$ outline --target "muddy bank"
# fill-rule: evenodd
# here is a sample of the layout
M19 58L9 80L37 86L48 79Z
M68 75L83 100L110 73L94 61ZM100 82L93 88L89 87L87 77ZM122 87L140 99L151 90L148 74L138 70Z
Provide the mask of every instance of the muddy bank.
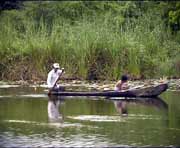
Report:
M74 90L80 89L87 90L113 90L114 86L114 83L115 85L116 81L91 81L73 80L60 80L59 83L60 84L63 86L65 86L67 89L70 88ZM169 90L173 90L178 91L180 90L180 79L160 80L162 79L153 79L149 80L141 80L129 81L129 85L130 87L141 86L145 86L143 87L150 85L157 84L165 82L168 82L169 88ZM41 87L47 87L46 82L47 81L0 81L0 85L22 85L26 86Z

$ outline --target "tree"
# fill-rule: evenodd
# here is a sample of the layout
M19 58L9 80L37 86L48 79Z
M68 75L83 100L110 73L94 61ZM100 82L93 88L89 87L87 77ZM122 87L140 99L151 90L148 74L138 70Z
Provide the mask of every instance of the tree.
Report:
M3 0L1 1L0 2L0 11L5 10L18 9L20 9L22 4L22 2L21 1L13 0L15 1L10 0L10 1Z

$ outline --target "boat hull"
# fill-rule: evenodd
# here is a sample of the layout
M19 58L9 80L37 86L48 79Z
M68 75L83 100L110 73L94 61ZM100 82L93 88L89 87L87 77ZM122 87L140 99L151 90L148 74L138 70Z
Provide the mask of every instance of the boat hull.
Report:
M111 91L95 92L65 92L67 91L61 92L52 92L51 95L66 96L96 96L113 97L156 97L162 93L162 92L166 91L168 87L167 83L163 83L165 84L160 84L156 86L137 89L132 89L125 91Z

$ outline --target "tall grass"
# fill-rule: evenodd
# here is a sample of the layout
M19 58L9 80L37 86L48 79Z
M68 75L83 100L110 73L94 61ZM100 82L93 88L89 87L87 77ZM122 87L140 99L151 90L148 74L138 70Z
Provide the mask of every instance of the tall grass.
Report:
M127 73L134 77L140 78L141 77L145 78L160 77L165 75L169 76L173 75L179 77L179 63L178 58L174 59L174 55L179 54L180 44L172 39L172 36L168 30L166 30L160 17L152 13L148 13L136 20L128 20L124 23L120 23L112 20L114 20L110 12L103 17L94 17L90 19L85 17L80 20L76 21L72 24L64 18L60 16L54 18L51 25L47 24L46 19L41 17L39 21L35 20L33 16L29 17L23 13L14 10L12 11L4 12L0 19L0 55L1 59L0 66L0 77L3 79L34 79L36 76L44 80L53 62L59 62L62 67L65 67L66 73L69 77L78 77L84 79L117 79L122 73ZM176 70L172 71L173 67L176 67ZM168 66L164 63L169 63Z

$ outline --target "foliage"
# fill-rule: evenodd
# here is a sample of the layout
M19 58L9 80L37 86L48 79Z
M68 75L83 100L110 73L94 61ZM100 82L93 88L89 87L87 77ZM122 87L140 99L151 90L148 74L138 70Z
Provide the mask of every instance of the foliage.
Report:
M66 73L72 77L78 77L84 79L117 79L121 74L126 73L136 78L145 78L160 77L166 75L179 77L179 63L180 43L179 38L180 36L178 31L172 34L172 24L178 22L179 3L173 3L177 9L166 8L168 2L137 2L129 1L105 2L83 1L75 1L71 2L65 1L60 2L52 1L38 1L32 2L28 1L23 3L23 8L19 10L3 10L0 19L0 55L1 59L0 64L0 75L1 79L33 79L37 78L44 79L53 62L59 62L62 66L66 68ZM167 12L172 15L166 16ZM12 71L11 67L14 67L13 72ZM169 63L168 67L165 63ZM25 70L27 73L23 74Z

